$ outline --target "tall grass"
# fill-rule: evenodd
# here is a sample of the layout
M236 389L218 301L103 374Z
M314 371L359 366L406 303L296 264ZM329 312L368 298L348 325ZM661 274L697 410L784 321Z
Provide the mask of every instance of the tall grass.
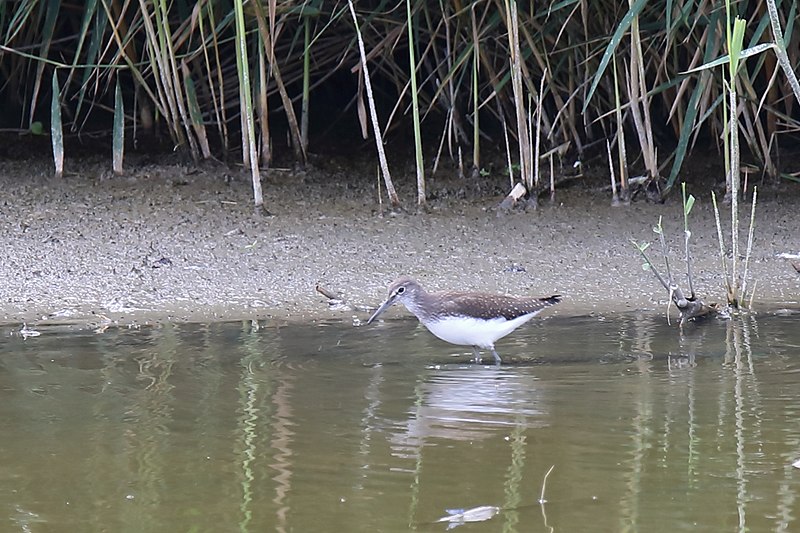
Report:
M165 131L174 145L197 159L235 155L252 174L255 203L260 202L257 181L274 156L306 163L309 151L317 150L314 133L327 130L333 116L313 113L314 103L329 94L341 94L342 113L358 114L363 124L368 122L363 90L371 80L377 121L383 130L372 129L371 136L412 130L416 106L422 145L443 148L455 162L462 154L471 154L474 171L481 168L481 146L502 146L507 135L523 181L534 189L538 156L549 157L555 147L568 146L578 157L606 156L604 138L616 137L621 179L631 170L664 179L667 190L683 178L684 159L700 146L713 145L727 126L741 130L743 154L774 180L793 162L779 156L800 129L800 87L794 74L799 68L797 2L733 3L729 15L719 3L631 0L626 4L607 2L487 0L472 3L418 2L352 3L363 43L363 57L347 4L340 2L266 0L234 1L228 4L204 0L113 2L109 0L87 0L80 10L68 3L21 0L0 3L0 98L5 102L3 127L28 130L33 122L47 120L54 69L64 69L59 86L65 133L100 127L113 131L116 81L120 80L129 142ZM729 80L704 67L727 56L725 27L736 16L745 21L744 51L759 51L737 75L735 103L724 90ZM737 125L728 124L734 106ZM418 176L417 201L424 192Z
M263 197L261 186L260 175L258 171L259 161L257 154L257 143L254 122L254 112L250 80L250 64L248 58L248 44L246 36L246 30L243 5L243 0L234 0L234 6L236 30L235 35L235 52L238 81L242 138L242 150L244 166L250 169L254 196L254 203L256 207L263 205Z
M412 110L412 116L414 136L415 157L417 185L417 204L423 207L426 203L426 193L424 164L422 148L422 139L420 121L419 99L417 79L417 65L414 42L414 19L412 16L412 11L411 0L406 0L408 39L409 65L409 75L411 92Z

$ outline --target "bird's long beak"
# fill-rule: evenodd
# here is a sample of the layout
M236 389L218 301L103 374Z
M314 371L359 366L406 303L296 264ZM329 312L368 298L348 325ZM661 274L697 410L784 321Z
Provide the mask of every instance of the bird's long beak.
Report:
M381 314L392 305L394 304L396 298L396 294L392 294L382 303L369 319L366 324L370 324Z

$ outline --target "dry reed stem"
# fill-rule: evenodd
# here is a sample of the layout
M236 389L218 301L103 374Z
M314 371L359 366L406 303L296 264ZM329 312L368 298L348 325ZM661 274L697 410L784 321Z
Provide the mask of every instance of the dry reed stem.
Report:
M386 187L388 196L393 207L397 207L401 204L393 184L389 171L388 164L383 147L383 142L372 90L367 61L367 57L356 14L352 0L348 0L348 4L352 17L356 32L361 60L361 72L364 81L368 99L369 107L380 165L381 170Z

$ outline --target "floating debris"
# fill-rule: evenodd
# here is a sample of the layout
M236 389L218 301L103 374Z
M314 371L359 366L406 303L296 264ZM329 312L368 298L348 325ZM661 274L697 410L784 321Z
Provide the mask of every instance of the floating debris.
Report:
M22 327L19 331L20 336L24 339L31 337L38 337L42 333L34 329L29 328L24 322Z
M799 459L793 463L792 464L793 467L796 468L800 469L800 459Z
M469 509L447 509L448 516L443 517L436 521L438 523L448 522L448 530L455 528L466 523L476 522L480 522L488 520L495 516L501 509L495 506L480 506Z
M73 317L79 314L81 312L76 308L63 308L49 314L47 318L68 318Z

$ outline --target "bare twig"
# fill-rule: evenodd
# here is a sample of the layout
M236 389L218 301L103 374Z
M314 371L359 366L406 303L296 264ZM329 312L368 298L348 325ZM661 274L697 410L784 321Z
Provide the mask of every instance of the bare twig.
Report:
M687 199L686 192L686 185L684 181L682 184L682 193L684 217L685 256L687 271L687 281L690 295L689 299L695 299L695 294L693 284L693 279L691 265L689 241L690 241L691 233L688 222L688 216L694 204L695 199L691 194Z
M657 226L652 230L659 235L660 245L661 243L662 252L665 264L665 268L668 282L671 288L674 284L669 263L669 256L668 249L666 243L662 225L662 219L660 216Z
M721 263L725 286L727 299L730 301L732 292L725 253L724 241L720 219L718 206L715 193L712 190L712 202L714 210L720 254Z
M330 300L342 300L341 296L324 287L320 283L316 283L315 290Z
M606 142L609 167L610 177L612 192L612 205L619 205L619 197L617 191L615 175L612 155L611 151L610 142L607 138Z
M753 192L751 212L747 247L745 256L744 269L742 283L742 290L741 297L743 301L746 296L747 282L749 267L749 262L752 252L752 248L754 237L755 217L755 213L757 201L757 187L754 187Z
M644 259L646 264L669 294L669 302L674 303L678 310L681 318L680 325L683 325L687 320L716 313L717 309L715 306L706 304L701 300L697 299L693 293L688 297L685 296L679 286L673 283L671 275L668 275L669 282L664 279L646 253L649 244L639 244L634 241L632 241ZM669 265L661 220L659 218L659 224L653 230L660 235L665 261L669 271ZM668 309L667 314L668 321L669 319Z

